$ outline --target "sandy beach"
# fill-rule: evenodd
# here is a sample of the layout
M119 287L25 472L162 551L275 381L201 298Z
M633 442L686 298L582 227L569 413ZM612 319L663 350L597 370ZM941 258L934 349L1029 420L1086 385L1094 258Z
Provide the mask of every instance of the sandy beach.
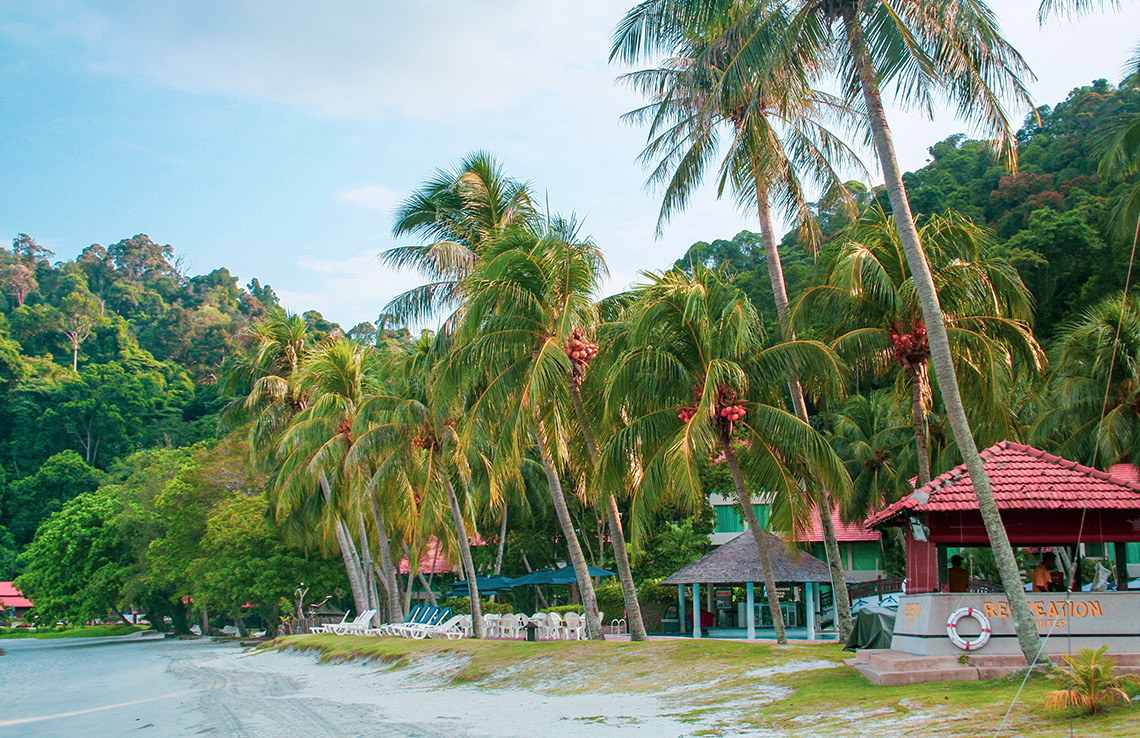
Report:
M540 690L443 684L443 677L460 666L453 657L430 658L409 669L374 663L320 663L313 654L281 651L257 652L201 641L69 646L53 642L5 643L0 672L8 694L0 718L0 736L7 738L70 738L127 735L154 736L378 736L455 737L572 736L606 737L639 733L656 736L691 736L711 727L702 720L684 719L678 706L682 693L559 693L559 683ZM747 733L754 736L780 735L768 731Z

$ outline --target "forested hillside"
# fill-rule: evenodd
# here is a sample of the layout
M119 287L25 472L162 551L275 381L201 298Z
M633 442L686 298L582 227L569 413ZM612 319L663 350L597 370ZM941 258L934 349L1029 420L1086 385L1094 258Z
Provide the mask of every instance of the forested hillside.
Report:
M1044 106L1019 129L1019 171L1012 173L996 160L989 143L955 135L930 147L931 161L923 169L904 175L913 210L920 217L952 210L993 229L999 247L994 252L1015 266L1036 302L1035 336L1048 345L1058 329L1106 296L1123 287L1133 235L1114 227L1111 215L1114 201L1130 181L1106 182L1096 175L1107 125L1126 115L1140 113L1140 88L1126 81L1118 88L1102 79L1072 91L1066 100L1053 107ZM737 281L774 327L775 314L760 235L745 231L730 239L695 244L678 263L698 260L710 265L727 264L739 274ZM799 293L819 276L819 265L801 250L794 230L785 237L781 248L789 294ZM828 196L813 208L827 244L850 223L839 200ZM857 208L870 196L857 184L853 190ZM889 211L885 193L875 192L873 198ZM827 246L819 262L827 262Z

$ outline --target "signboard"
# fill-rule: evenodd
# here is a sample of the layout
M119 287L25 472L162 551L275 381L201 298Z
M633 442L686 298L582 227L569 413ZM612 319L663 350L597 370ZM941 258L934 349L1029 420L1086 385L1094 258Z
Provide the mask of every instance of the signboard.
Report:
M717 609L731 609L733 605L733 590L730 588L719 588L715 590L714 594Z

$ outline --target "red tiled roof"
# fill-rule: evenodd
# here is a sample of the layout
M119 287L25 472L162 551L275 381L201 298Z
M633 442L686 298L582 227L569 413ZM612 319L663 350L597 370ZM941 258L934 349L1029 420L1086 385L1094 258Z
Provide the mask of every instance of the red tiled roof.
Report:
M0 605L4 608L31 608L32 604L19 590L14 587L11 581L0 582Z
M859 524L849 524L842 521L837 510L832 510L831 517L835 528L837 541L842 542L859 542L878 541L881 533L869 529ZM803 542L823 542L822 528L818 508L813 508L810 518L810 527L797 532L797 540Z
M995 498L999 508L1029 510L1140 509L1140 483L1091 468L1022 444L1003 441L981 452L985 470L990 479ZM911 511L930 512L977 510L978 506L971 480L963 463L944 473L906 497L872 516L865 522L868 527L877 526Z
M450 572L455 569L448 563L446 555L435 536L430 536L419 558L419 571L425 575ZM410 567L408 557L404 556L397 566L397 573L402 574L408 574Z

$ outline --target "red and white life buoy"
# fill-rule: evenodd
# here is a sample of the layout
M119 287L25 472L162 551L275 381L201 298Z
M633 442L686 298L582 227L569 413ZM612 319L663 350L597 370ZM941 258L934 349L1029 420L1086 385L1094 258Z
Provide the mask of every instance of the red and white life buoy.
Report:
M953 612L949 617L947 623L947 633L952 643L959 648L966 651L974 651L982 648L989 640L991 633L990 625L986 616L980 610L970 607L963 607ZM981 630L980 634L972 640L966 640L957 633L957 624L964 617L972 617L979 623Z

